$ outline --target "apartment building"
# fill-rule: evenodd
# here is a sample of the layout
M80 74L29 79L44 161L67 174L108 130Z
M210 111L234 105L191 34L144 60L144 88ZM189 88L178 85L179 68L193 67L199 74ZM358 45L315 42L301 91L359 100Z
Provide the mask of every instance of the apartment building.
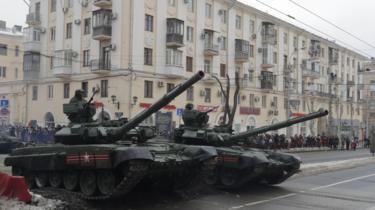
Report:
M361 101L363 105L363 123L361 127L362 130L364 130L364 134L368 137L371 132L372 127L375 125L375 61L373 57L372 59L364 64L363 72L362 70L360 73L360 77L362 81L361 86L361 92L362 96L363 96Z
M27 20L30 32L39 34L40 39L32 40L33 49L26 50L24 57L24 73L29 85L28 92L28 120L35 120L41 125L52 123L65 124L69 122L62 112L62 104L67 103L78 87L84 89L89 97L91 87L100 86L101 90L95 101L98 108L95 118L99 119L103 116L112 119L123 117L131 117L149 106L182 81L199 70L206 72L206 78L145 122L156 126L162 133L182 123L181 112L187 102L193 103L197 109L202 111L216 108L210 115L210 125L216 125L223 120L223 102L219 86L214 77L218 77L225 87L227 73L234 93L234 84L235 72L240 74L241 85L234 128L237 132L282 121L289 117L302 115L323 108L331 110L330 117L295 126L277 132L291 134L315 134L327 133L334 128L339 132L346 132L341 122L350 121L354 127L362 120L362 111L358 104L358 69L362 68L365 57L334 43L237 1L219 0L85 0L78 1L65 0L32 0L29 14Z
M22 26L15 26L11 28L8 28L5 21L0 21L0 125L25 121L25 110L26 102L25 97L26 93L22 83L23 77L22 64L23 66L23 41Z

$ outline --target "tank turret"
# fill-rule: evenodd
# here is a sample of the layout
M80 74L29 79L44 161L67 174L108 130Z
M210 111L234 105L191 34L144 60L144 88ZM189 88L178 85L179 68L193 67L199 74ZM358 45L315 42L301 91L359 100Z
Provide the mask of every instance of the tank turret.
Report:
M182 93L204 77L204 72L200 71L186 81L177 86L172 90L156 102L150 107L129 120L125 120L121 123L117 122L93 122L91 119L93 115L92 106L91 102L96 92L95 91L90 101L83 104L81 100L75 100L73 102L64 105L64 112L70 119L74 119L69 126L63 128L55 134L55 139L57 143L72 145L83 144L96 144L113 143L120 140L128 140L140 142L143 142L153 137L155 132L152 127L139 127L138 125L147 118L161 109Z
M212 128L207 128L207 126L202 124L201 119L205 118L208 112L198 112L194 110L190 111L191 110L186 111L187 116L182 119L188 119L189 123L182 126L176 130L176 134L175 138L176 142L179 142L187 144L201 145L222 146L231 146L236 145L240 142L246 141L250 137L258 135L264 133L288 127L293 125L328 115L328 111L321 109L319 111L305 115L305 116L293 118L276 124L260 127L252 130L243 132L236 134L232 134L232 129L227 127L219 126ZM197 112L197 114L192 114L189 112ZM191 123L195 120L198 123ZM193 126L197 124L201 126Z

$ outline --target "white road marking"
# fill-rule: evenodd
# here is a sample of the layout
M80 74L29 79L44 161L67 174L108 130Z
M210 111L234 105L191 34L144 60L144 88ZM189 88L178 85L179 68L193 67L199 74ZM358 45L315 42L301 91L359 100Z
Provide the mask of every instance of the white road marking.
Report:
M371 174L369 175L363 176L350 179L346 180L331 184L323 186L317 187L310 189L310 190L314 191L322 189L328 188L342 184L343 184L359 180L364 179L371 177L374 177L375 175L375 174Z
M280 196L269 199L262 200L254 202L248 203L242 205L236 206L229 208L229 210L234 210L241 209L247 207L261 204L266 203L273 201L290 197L298 195L295 193L291 193L289 194ZM347 183L372 177L375 177L375 174L371 174L369 175L363 176L345 180L331 184L323 186L321 186L310 189L312 191L316 191L322 189L328 188L339 185ZM375 210L375 207L371 207L373 208L366 209L369 210ZM298 192L302 194L306 192L304 191L300 191Z

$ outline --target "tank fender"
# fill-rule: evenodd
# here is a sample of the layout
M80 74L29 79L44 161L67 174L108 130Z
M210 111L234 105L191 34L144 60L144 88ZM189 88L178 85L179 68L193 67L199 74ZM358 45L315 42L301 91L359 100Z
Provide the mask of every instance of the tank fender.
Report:
M154 159L152 154L149 149L145 148L136 147L134 148L120 148L115 150L115 154L114 165L116 167L120 164L126 161L138 159L139 160L152 160Z
M270 162L265 154L266 153L250 151L246 151L241 155L242 159L241 168L253 167L261 165L265 166L269 164Z

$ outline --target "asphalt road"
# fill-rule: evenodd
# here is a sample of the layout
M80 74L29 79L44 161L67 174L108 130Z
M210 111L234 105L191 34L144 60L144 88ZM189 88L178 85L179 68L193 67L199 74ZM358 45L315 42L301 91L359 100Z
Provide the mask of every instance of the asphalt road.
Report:
M359 149L355 151L331 151L315 152L297 153L296 155L300 156L304 164L305 163L312 163L327 162L332 161L347 160L351 159L360 158L370 157L372 156L369 151L369 149Z

